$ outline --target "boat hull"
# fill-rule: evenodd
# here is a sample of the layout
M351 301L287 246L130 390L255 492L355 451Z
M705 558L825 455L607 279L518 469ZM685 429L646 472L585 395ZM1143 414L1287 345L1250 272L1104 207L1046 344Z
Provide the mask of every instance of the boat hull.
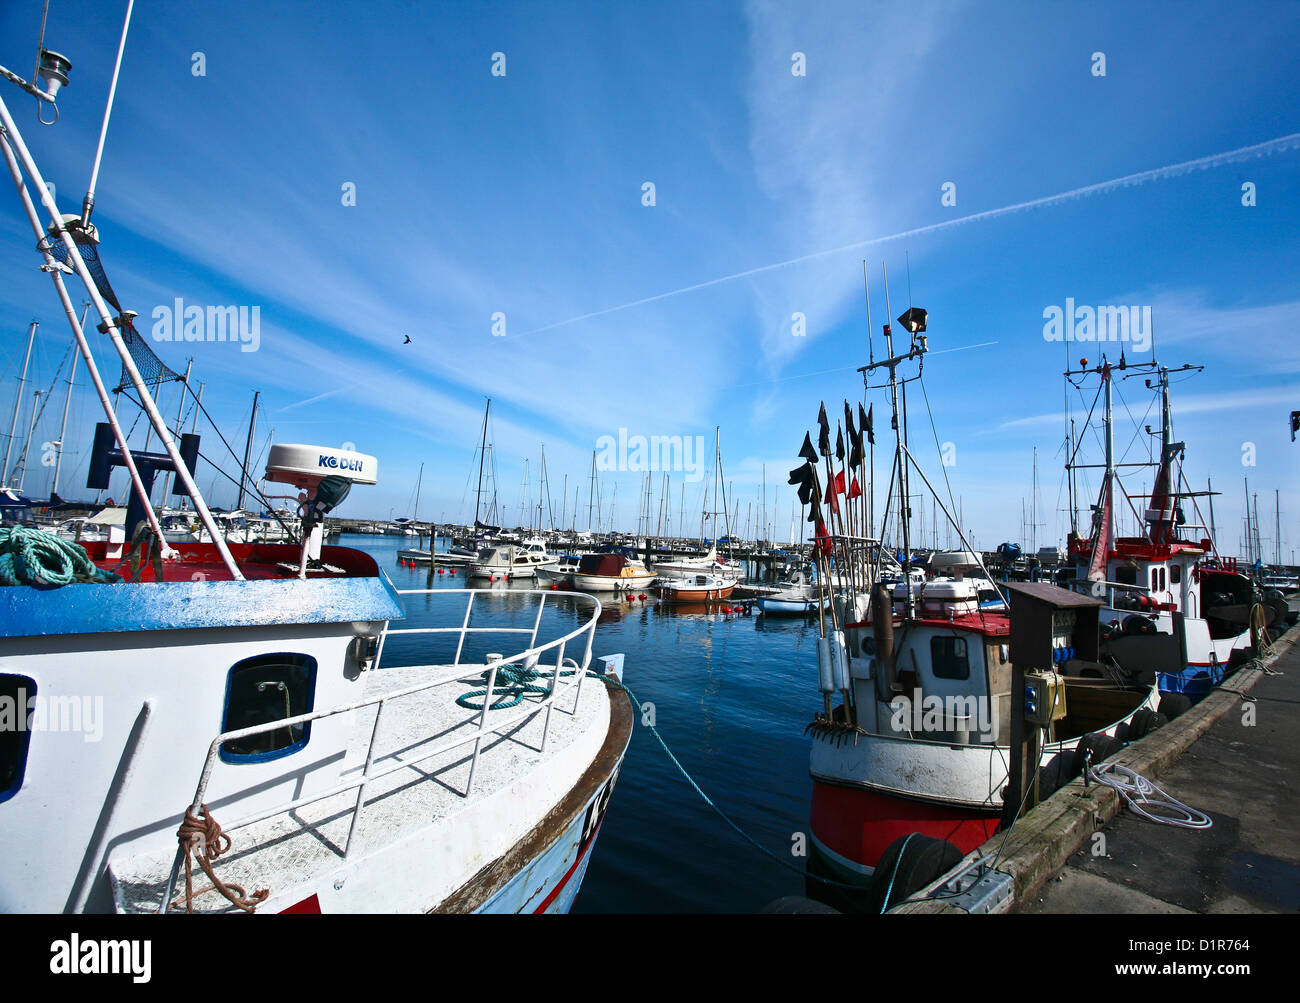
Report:
M674 602L705 602L723 600L730 598L736 586L732 585L718 588L674 588L670 586L654 586L653 593L660 601Z
M580 574L574 573L572 587L581 592L618 592L647 588L657 575L647 573L618 577Z
M869 880L875 866L891 843L912 833L918 833L953 843L964 854L977 848L997 831L999 813L909 799L866 788L845 786L814 780L811 802L811 824L813 840L826 862L847 879Z

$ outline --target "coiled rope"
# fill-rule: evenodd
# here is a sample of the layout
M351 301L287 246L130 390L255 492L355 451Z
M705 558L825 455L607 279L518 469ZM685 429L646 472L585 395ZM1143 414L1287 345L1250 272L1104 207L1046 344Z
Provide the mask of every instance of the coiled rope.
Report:
M1157 823L1192 829L1207 829L1212 827L1212 821L1206 814L1188 806L1170 796L1149 780L1132 770L1114 763L1108 762L1088 767L1089 776L1098 782L1117 790L1135 814ZM1163 811L1171 814L1153 814L1148 808L1158 812Z
M534 681L544 678L550 679L554 674L507 664L499 664L484 671L480 676L486 684L495 668L497 678L492 688L493 700L489 709L494 710L511 708L519 705L529 692L545 697L550 694L550 687L537 685ZM471 710L482 710L489 689L485 688L468 692L457 697L456 704ZM560 677L573 676L577 668L559 672ZM474 698L484 698L483 702L475 703Z
M269 897L269 889L261 889L249 896L241 885L225 883L216 877L211 864L231 847L231 839L212 816L206 804L201 804L197 817L189 807L177 834L179 845L185 856L185 889L184 900L186 914L193 914L193 899L214 889L233 905L245 912L251 913ZM192 864L195 859L212 883L210 886L197 892L193 891ZM172 909L181 901L179 897L168 906Z
M62 539L52 533L20 526L0 528L0 585L11 586L59 587L75 583L122 583L121 576L99 569L90 559L84 547Z

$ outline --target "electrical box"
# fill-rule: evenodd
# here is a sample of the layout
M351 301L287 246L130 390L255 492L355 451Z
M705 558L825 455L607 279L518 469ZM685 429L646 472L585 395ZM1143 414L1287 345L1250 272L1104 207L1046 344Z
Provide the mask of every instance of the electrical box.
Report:
M1066 590L1047 583L1003 583L1010 603L1010 654L1012 663L1027 673L1034 670L1051 671L1057 666L1073 659L1096 661L1098 657L1098 631L1101 600Z
M1063 719L1067 713L1065 678L1055 671L1034 671L1025 673L1024 680L1024 718L1026 722L1042 727L1046 727L1056 721Z

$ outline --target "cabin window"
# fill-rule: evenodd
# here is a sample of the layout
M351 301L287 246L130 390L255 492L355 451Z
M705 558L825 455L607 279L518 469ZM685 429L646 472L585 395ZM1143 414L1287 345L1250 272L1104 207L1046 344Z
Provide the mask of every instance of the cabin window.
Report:
M1170 582L1174 585L1180 584L1181 578L1181 565L1174 565L1170 567Z
M965 638L960 636L938 636L931 639L931 663L935 678L961 680L968 679L970 671L967 653L967 643Z
M313 709L317 662L306 654L278 653L253 657L238 662L229 672L222 732L233 731L307 713ZM220 751L221 760L230 763L264 762L292 754L305 746L310 738L310 721L223 742Z
M21 788L24 777L31 732L28 728L28 709L37 694L37 684L30 678L19 675L0 674L0 803L10 799Z
M1115 566L1115 580L1117 584L1137 585L1137 567L1125 564Z

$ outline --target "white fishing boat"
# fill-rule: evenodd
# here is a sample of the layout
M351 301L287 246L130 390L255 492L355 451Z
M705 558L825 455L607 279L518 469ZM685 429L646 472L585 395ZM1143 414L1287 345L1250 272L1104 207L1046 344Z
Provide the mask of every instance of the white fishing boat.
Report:
M113 467L126 466L132 491L124 525L102 542L74 544L24 526L0 531L0 546L16 553L35 537L60 551L52 563L13 562L14 582L0 586L0 820L0 845L14 865L0 874L0 902L8 913L565 912L581 884L632 730L627 694L590 672L601 605L593 596L542 591L396 590L371 557L353 549L324 546L324 521L355 485L377 483L377 460L366 453L313 445L275 444L268 453L266 479L297 487L303 535L301 546L230 542L192 478L198 437L175 441L141 372L166 371L107 281L88 193L81 217L61 214L2 97L0 149L105 414L92 449L88 487L105 489ZM161 452L134 452L112 404L64 279L70 273L80 279ZM156 470L173 472L209 542L168 543L148 498ZM6 68L1 75L46 104L67 79L68 60L43 51L41 83L27 84ZM393 629L409 601L431 625ZM408 657L385 661L386 642L398 634ZM33 200L50 216L47 233Z
M918 578L905 555L897 580L871 586L871 574L847 572L847 578L865 583L870 593L851 593L819 619L818 682L824 709L810 726L811 834L816 865L838 881L869 887L874 870L890 847L919 833L918 852L928 839L953 843L954 860L982 844L995 831L1006 810L1004 791L1009 781L1012 672L1010 660L1011 618L1007 612L981 609L977 582L964 577ZM1109 740L1139 717L1150 728L1158 701L1154 672L1119 674L1098 662L1097 601L1046 585L1028 585L1028 602L1052 608L1036 663L1058 669L1071 716L1051 721L1041 746L1041 764L1058 767L1064 776L1077 762L1076 749ZM886 368L896 440L892 502L900 506L901 554L910 555L909 482L914 473L931 486L898 430L906 427L905 400L900 406L898 367L926 355L925 312L913 307L898 320L913 335L910 350L895 356L890 326L885 325L886 360L864 367L867 375ZM805 438L805 470L792 472L792 483L816 483L817 455ZM826 550L851 554L846 541L827 529ZM830 464L825 424L820 451ZM976 553L954 523L965 550ZM862 455L860 439L852 455Z
M1268 629L1286 609L1268 601L1233 559L1219 556L1211 528L1203 518L1198 524L1188 523L1188 507L1199 517L1198 499L1209 493L1189 490L1182 472L1185 443L1174 440L1169 375L1201 368L1189 365L1172 370L1154 361L1110 364L1104 360L1097 366L1082 360L1079 370L1066 371L1065 378L1076 386L1095 376L1102 401L1103 477L1090 532L1085 536L1072 529L1067 545L1074 568L1073 585L1078 591L1104 599L1102 618L1113 625L1106 651L1125 667L1153 666L1158 670L1161 689L1200 698L1254 651L1269 641ZM1158 457L1152 464L1155 475L1150 497L1131 496L1121 481L1114 449L1113 383L1120 368L1130 374L1148 373L1161 410ZM1124 495L1141 506L1145 534L1123 538L1116 533L1116 506ZM1072 514L1079 495L1074 486L1074 470L1087 465L1072 457L1067 464Z

